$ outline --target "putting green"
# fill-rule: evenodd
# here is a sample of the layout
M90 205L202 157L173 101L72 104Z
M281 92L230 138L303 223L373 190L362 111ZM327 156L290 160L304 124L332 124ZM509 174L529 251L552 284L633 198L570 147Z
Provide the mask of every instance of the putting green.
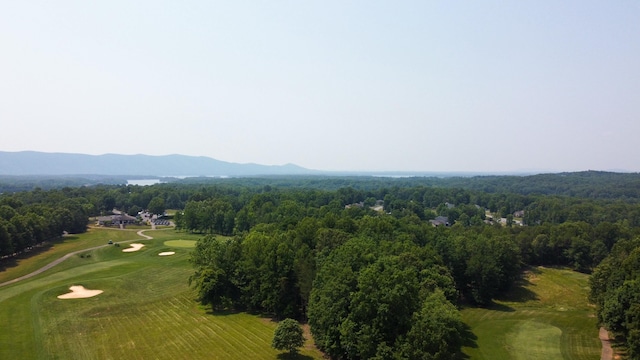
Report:
M550 359L563 359L560 340L562 334L562 330L554 326L533 320L521 321L512 331L506 335L506 343L510 346L513 359L539 359L543 360Z
M197 241L193 240L169 240L164 242L165 246L181 248L193 248L197 245L196 244Z
M524 281L513 288L500 300L495 300L495 306L488 308L466 307L461 312L463 319L477 339L463 348L465 355L474 360L529 360L596 359L600 358L602 344L598 338L597 321L594 314L594 308L588 304L588 275L578 273L565 269L554 269L539 267L530 267L524 274Z

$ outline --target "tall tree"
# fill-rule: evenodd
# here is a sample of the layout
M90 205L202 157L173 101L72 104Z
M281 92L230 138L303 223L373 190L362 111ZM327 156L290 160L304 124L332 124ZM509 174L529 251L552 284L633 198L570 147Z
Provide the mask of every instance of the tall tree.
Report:
M225 308L239 306L240 290L237 284L236 273L237 265L240 260L241 250L239 242L235 239L218 239L213 235L209 235L195 243L196 247L192 253L190 260L196 269L194 273L189 279L189 284L196 288L200 302L204 304L209 304L213 307Z
M297 353L299 348L304 345L304 340L303 331L299 324L295 319L287 318L279 322L274 332L274 336L272 340L272 347L278 350L287 350L291 354Z

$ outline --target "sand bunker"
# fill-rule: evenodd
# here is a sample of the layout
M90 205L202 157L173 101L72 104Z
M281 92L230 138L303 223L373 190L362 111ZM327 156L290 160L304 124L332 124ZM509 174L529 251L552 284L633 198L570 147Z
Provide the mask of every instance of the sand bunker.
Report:
M70 299L87 298L95 296L103 293L103 290L89 290L81 286L72 286L69 288L72 292L57 296L57 298L62 299Z
M157 255L162 256L168 256L173 255L176 253L172 251L168 251L170 252L162 252Z
M124 252L134 252L140 250L144 245L145 244L134 243L129 245L131 246L130 247L122 250Z

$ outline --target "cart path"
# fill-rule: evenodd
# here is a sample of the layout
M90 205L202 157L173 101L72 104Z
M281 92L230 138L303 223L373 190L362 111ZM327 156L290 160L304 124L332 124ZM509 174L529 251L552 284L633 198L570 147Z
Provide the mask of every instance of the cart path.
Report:
M7 281L3 283L0 283L0 287L16 283L23 280L27 279L42 273L47 270L59 264L74 255L84 252L90 251L101 248L106 247L112 245L107 244L75 251L67 254L56 260L33 272L17 278ZM142 240L150 240L154 238L143 233L147 229L141 230L136 233L139 236L143 238ZM130 240L121 241L118 243L127 243L137 241L142 241L139 239Z
M613 355L613 350L611 346L611 340L609 337L608 331L603 327L600 327L599 333L599 337L602 343L602 347L601 360L611 360L614 358Z

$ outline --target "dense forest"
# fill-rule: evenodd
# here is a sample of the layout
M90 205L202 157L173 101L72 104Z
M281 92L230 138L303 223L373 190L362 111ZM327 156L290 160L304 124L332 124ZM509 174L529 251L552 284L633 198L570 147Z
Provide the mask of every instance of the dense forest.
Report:
M188 280L196 290L200 301L215 308L254 311L282 319L290 317L309 322L316 345L334 359L451 358L470 337L458 311L459 305L488 306L519 279L523 267L537 265L561 266L592 274L591 300L596 304L599 320L627 344L631 355L640 353L640 312L637 281L640 232L640 175L588 172L522 177L429 178L317 177L274 177L226 179L195 179L149 186L102 185L31 190L0 194L0 255L7 256L67 232L85 232L89 217L108 213L115 208L134 214L144 209L161 214L166 209L178 210L173 220L179 230L203 234L191 256L195 271Z

